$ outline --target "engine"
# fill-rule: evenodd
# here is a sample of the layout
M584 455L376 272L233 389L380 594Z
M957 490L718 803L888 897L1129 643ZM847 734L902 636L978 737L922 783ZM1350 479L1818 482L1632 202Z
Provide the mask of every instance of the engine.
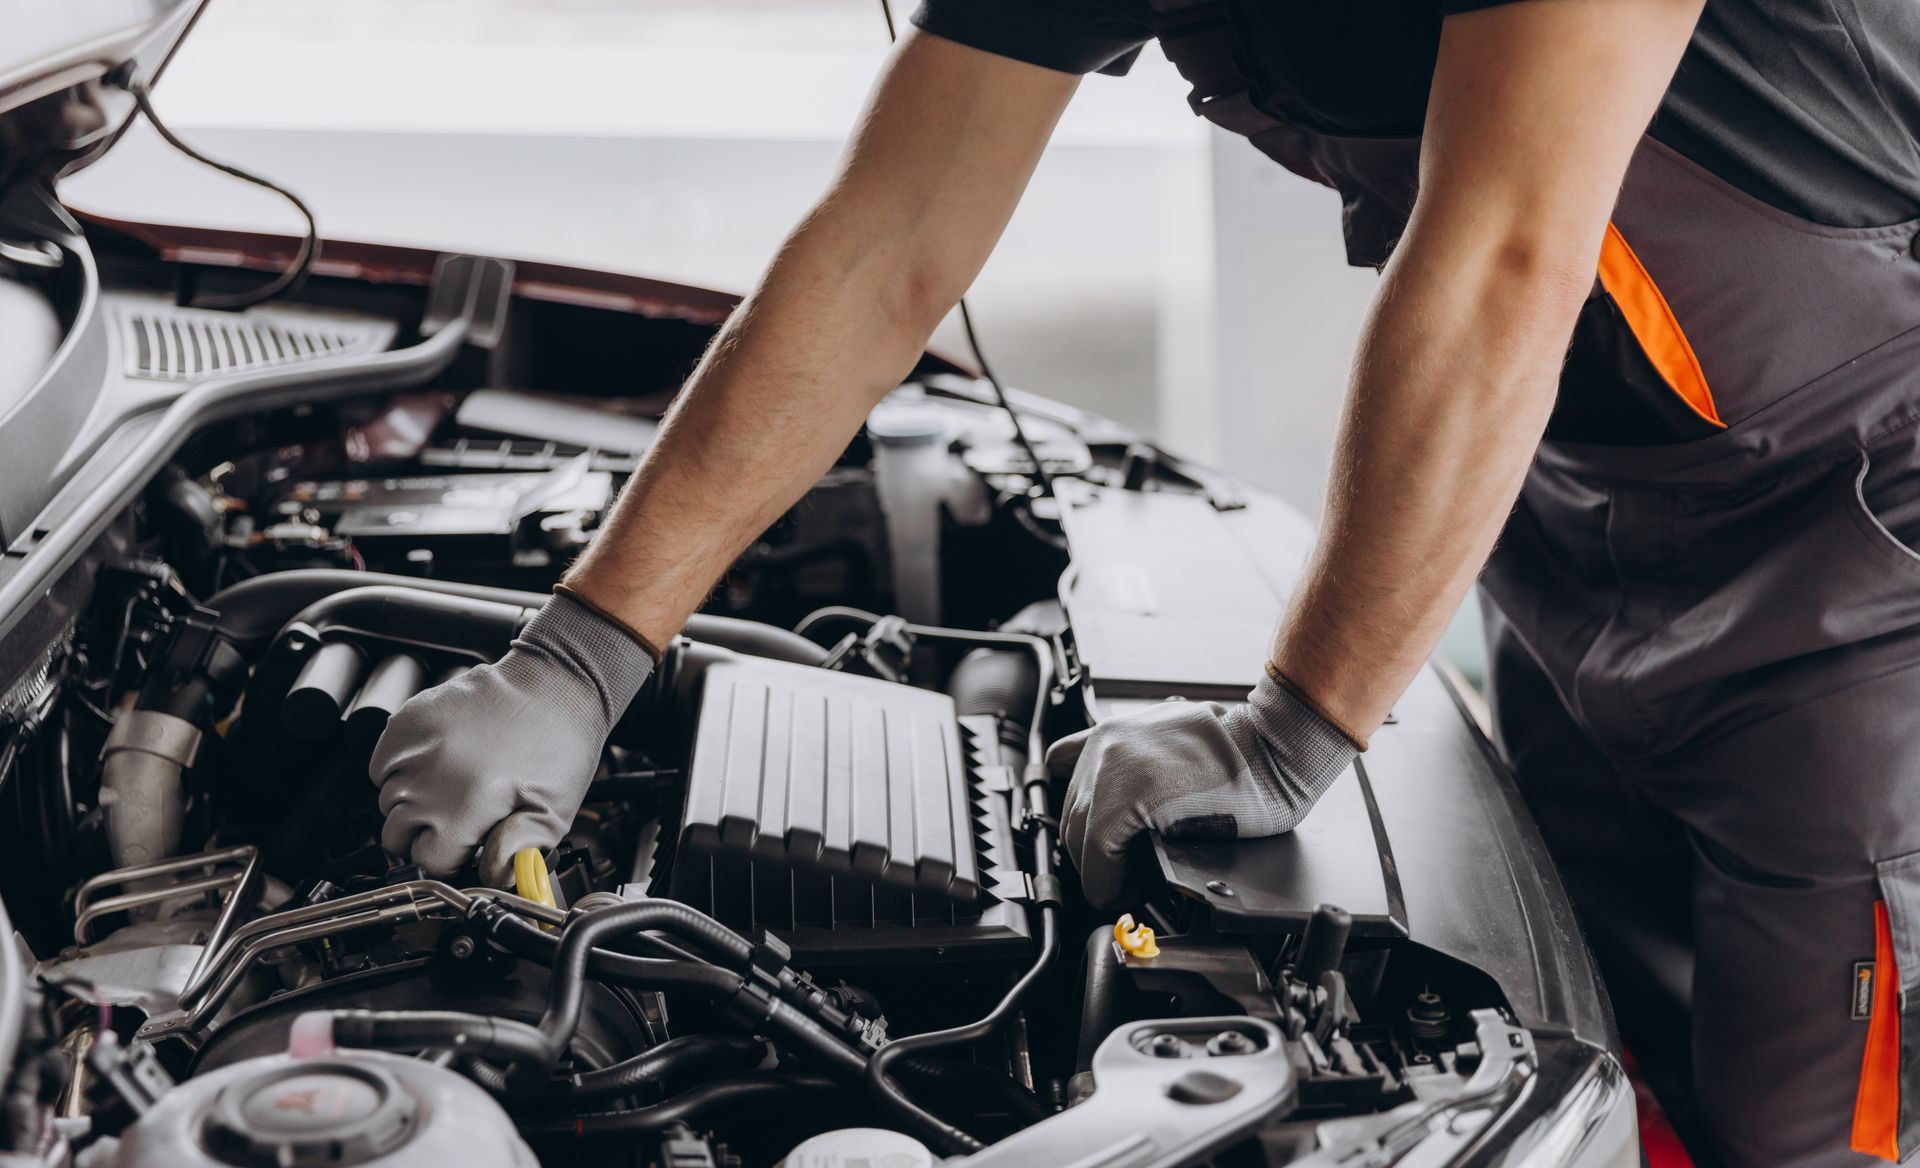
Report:
M577 821L554 851L517 857L513 889L432 878L382 852L368 757L392 713L413 694L501 654L597 524L652 432L651 419L485 391L398 396L230 425L199 436L118 528L113 553L96 560L72 632L0 709L37 732L5 738L6 855L0 886L43 1002L21 1047L29 1110L86 1163L128 1165L792 1165L1081 1162L1286 1163L1323 1146L1326 1124L1407 1123L1445 1143L1452 1100L1514 1089L1530 1040L1480 971L1405 941L1389 912L1313 902L1267 912L1250 893L1207 916L1188 887L1216 861L1191 852L1142 857L1146 893L1134 917L1099 917L1082 900L1055 838L1062 782L1042 765L1046 746L1100 714L1057 586L1068 543L994 410L959 396L918 395L869 429L803 504L749 551L678 640L611 738ZM1090 484L1199 500L1207 487L1092 447L1066 423L1032 424L1044 457Z

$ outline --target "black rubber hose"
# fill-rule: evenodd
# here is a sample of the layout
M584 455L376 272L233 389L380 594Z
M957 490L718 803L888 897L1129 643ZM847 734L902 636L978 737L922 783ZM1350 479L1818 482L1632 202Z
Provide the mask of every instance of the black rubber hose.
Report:
M579 1024L588 968L604 967L622 982L657 988L691 989L729 997L744 984L743 976L703 962L639 957L592 948L591 941L612 930L580 928L619 910L605 910L575 919L562 935L586 938L569 950L564 942L548 947L549 936L516 916L500 915L491 932L511 950L553 964L548 1009L539 1026L486 1016L444 1011L330 1011L331 1033L337 1046L391 1050L465 1050L510 1065L507 1076L475 1075L478 1080L497 1089L539 1087L566 1051ZM726 931L696 911L674 902L652 901L623 908L650 908L638 928L678 926L686 932L701 932L699 921ZM743 965L752 947L729 931L740 951L736 957Z
M547 1009L537 1027L546 1040L546 1069L550 1070L569 1044L579 1021L588 966L598 943L652 928L672 933L722 957L725 962L743 969L751 959L753 946L730 929L687 905L667 900L650 900L596 910L571 920L562 930L560 944L552 962ZM841 1075L854 1080L869 1071L867 1061L814 1018L778 998L766 1000L761 1024L793 1041ZM902 1097L908 1119L932 1125L940 1122ZM531 1082L534 1070L528 1065L517 1076L521 1082Z
M775 1000L767 1004L767 1013L760 1026L770 1033L778 1036L804 1056L810 1056L832 1074L851 1084L858 1084L866 1071L868 1060L864 1054L853 1049L818 1021L786 1002ZM915 1122L933 1119L915 1107L915 1114L907 1117Z
M509 1092L507 1073L477 1057L468 1057L458 1061L459 1070L495 1096L506 1096Z
M539 608L548 599L547 594L390 574L331 569L298 569L266 573L223 589L207 599L206 605L220 613L220 630L241 649L253 654L264 648L288 622L308 606L334 593L371 586L391 586L411 591L529 609ZM816 666L825 661L827 651L805 638L776 626L734 618L697 614L688 620L683 632L689 639L754 656Z
M715 996L730 995L738 991L745 979L740 975L696 959L676 960L636 956L596 947L589 960L588 971L600 978L632 988L656 990L689 990ZM560 945L556 934L545 932L523 918L509 915L490 925L490 935L509 952L548 967L553 964Z
M545 1038L545 1065L539 1070L549 1073L568 1046L578 1026L584 1002L589 963L598 943L649 929L659 929L680 936L742 968L751 960L752 944L715 920L677 901L649 900L609 907L573 917L562 929L560 943L552 961L547 1007L536 1028ZM514 1077L525 1083L533 1083L535 1069L529 1062Z
M743 971L751 959L753 947L745 938L712 918L678 901L653 899L599 909L575 916L561 929L559 946L553 961L547 1014L540 1027L550 1035L577 1022L587 965L595 945L654 928L685 939L732 968Z
M540 607L424 592L398 585L372 584L330 593L301 608L291 619L323 636L335 630L372 634L393 641L431 647L442 646L462 648L492 661L505 653L521 628Z
M1002 649L979 648L968 653L956 664L946 684L959 716L990 715L997 717L1002 746L1017 758L1011 761L1017 771L1025 765L1030 727L1040 682L1038 665L1030 654Z
M904 1060L895 1067L893 1073L919 1087L929 1088L944 1096L969 1091L1001 1105L1026 1127L1050 1117L1054 1112L1033 1093L1005 1073L983 1065L950 1059L917 1058Z
M160 664L152 668L141 688L135 709L161 712L188 721L205 731L230 708L247 679L248 663L237 647L220 635L216 621L208 637L209 628L199 613L176 621Z
M1016 982L989 1013L978 1020L959 1026L898 1039L881 1048L867 1063L865 1078L872 1092L895 1109L925 1113L904 1094L890 1076L890 1068L902 1059L989 1037L1012 1016L1031 989L1055 962L1059 949L1059 910L1054 904L1044 904L1040 911L1041 933L1039 953L1033 965ZM934 1118L933 1133L948 1154L968 1154L981 1150L985 1145L961 1129Z
M508 1019L449 1011L376 1011L356 1009L330 1011L332 1042L339 1047L401 1051L472 1049L503 1056L515 1063L537 1063L547 1057L546 1037L534 1027Z
M702 1119L714 1113L727 1113L737 1118L744 1109L836 1093L842 1089L835 1080L815 1074L766 1074L716 1080L694 1088L661 1103L626 1111L591 1113L544 1123L531 1130L541 1134L582 1139L601 1139L654 1133L678 1124L699 1126Z
M767 1044L756 1039L718 1035L693 1035L676 1038L606 1068L579 1072L554 1086L569 1105L605 1102L661 1087L673 1079L721 1071L743 1071L752 1069L767 1057ZM491 1093L504 1096L511 1094L508 1073L476 1057L462 1060L461 1070Z
M1047 813L1047 781L1042 771L1024 789L1031 826L1032 878L1040 924L1039 951L1033 963L987 1015L969 1024L898 1039L881 1048L868 1062L864 1080L875 1095L900 1114L931 1121L920 1125L950 1154L966 1154L981 1150L984 1145L966 1132L922 1111L890 1077L889 1068L909 1058L947 1047L985 1039L1012 1017L1028 994L1055 963L1060 949L1061 884L1054 872L1052 817Z
M1045 637L1031 633L969 630L905 623L897 627L911 638L1022 651L1030 655L1039 680L1033 691L1034 710L1022 721L1028 727L1028 740L1024 750L1024 781L1029 785L1044 784L1048 777L1041 757L1044 752L1042 721L1050 698L1057 666L1054 646ZM796 632L810 636L826 625L837 622L870 629L883 619L875 614L847 606L827 606L813 612L796 626ZM1043 605L1031 605L1016 616L1016 620L1027 619L1041 610Z
M602 1069L580 1072L570 1076L564 1089L571 1103L599 1102L629 1096L670 1082L722 1071L737 1072L751 1070L767 1058L767 1044L753 1038L724 1035L689 1035L671 1039L635 1056Z
M636 988L692 990L724 1003L735 998L746 983L743 975L697 961L675 961L638 957L595 947L587 969L605 981ZM784 1001L763 1003L764 1014L754 1022L843 1078L858 1083L866 1070L866 1059L814 1019ZM551 966L557 961L559 944L554 934L543 932L518 917L506 916L491 926L494 938L517 955Z
M1076 1071L1081 1074L1090 1071L1094 1053L1105 1039L1122 1022L1122 997L1127 988L1122 964L1113 957L1113 930L1103 925L1092 930L1085 948Z
M1015 758L1011 760L1017 769L1025 763L1041 680L1039 664L1031 653L1009 648L980 648L966 654L950 673L946 687L960 715L993 715L999 717L1002 743ZM998 632L1053 638L1066 628L1065 614L1059 602L1051 599L1031 603L999 626Z

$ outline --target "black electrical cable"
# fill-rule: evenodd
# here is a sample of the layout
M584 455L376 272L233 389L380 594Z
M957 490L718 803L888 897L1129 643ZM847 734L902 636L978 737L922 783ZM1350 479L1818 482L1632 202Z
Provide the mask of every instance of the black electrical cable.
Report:
M977 337L967 301L963 296L957 303L964 331L975 362L994 393L997 403L1010 419L1016 441L1033 464L1036 481L1043 495L1054 495L1053 480L1034 444L1027 434L1018 412L1011 403L1005 389L989 365Z
M1052 477L1027 433L1018 412L1011 403L1005 389L988 362L978 338L967 300L963 295L957 305L966 340L977 368L992 390L997 403L1010 420L1016 441L1033 465L1035 480L1042 494L1050 496L1055 493ZM889 0L879 0L890 42L897 40L896 25Z
M241 293L200 298L192 306L224 310L244 309L296 290L305 283L318 256L320 241L316 218L306 203L291 190L239 167L210 158L185 142L172 132L160 118L152 103L148 86L144 81L134 81L127 87L142 114L166 143L189 158L241 180L277 193L287 200L305 219L306 232L291 264L272 280L257 288Z

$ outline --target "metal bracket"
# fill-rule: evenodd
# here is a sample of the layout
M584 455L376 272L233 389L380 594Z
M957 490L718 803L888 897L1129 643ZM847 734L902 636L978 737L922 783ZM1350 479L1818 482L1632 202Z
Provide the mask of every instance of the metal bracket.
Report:
M1080 1168L1165 1168L1190 1163L1236 1140L1293 1107L1297 1099L1297 1078L1283 1033L1272 1024L1248 1016L1144 1021L1117 1028L1099 1047L1092 1060L1093 1094L1084 1102L952 1164L978 1168L1068 1163Z

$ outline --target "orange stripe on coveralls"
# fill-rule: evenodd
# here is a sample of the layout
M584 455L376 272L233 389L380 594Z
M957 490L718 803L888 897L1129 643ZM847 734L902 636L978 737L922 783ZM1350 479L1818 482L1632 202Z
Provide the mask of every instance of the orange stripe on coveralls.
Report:
M1599 280L1621 312L1630 330L1661 377L1696 415L1724 429L1699 361L1665 298L1615 225L1608 223L1598 266Z
M1870 1020L1851 1132L1851 1150L1895 1163L1901 1158L1897 1139L1900 1113L1901 1029L1898 995L1900 978L1895 957L1888 909L1884 901L1875 903L1875 950Z

